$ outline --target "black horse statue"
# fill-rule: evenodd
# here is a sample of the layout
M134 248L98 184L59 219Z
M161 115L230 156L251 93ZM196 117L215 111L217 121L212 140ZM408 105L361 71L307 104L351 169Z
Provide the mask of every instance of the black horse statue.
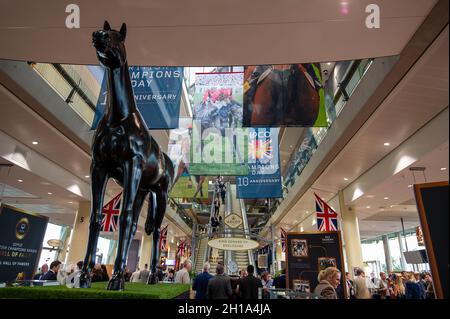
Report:
M101 221L105 187L109 178L115 179L123 188L123 199L119 223L119 234L117 252L113 273L107 287L108 290L124 290L124 270L128 252L137 228L138 219L145 198L150 194L145 230L148 235L153 234L153 241L151 267L152 276L149 282L154 283L157 264L159 260L159 250L160 228L165 214L168 198L168 193L171 187L174 174L174 170L172 162L166 154L162 152L158 144L150 135L135 102L128 68L124 43L126 35L126 24L122 25L120 31L112 30L109 24L106 20L103 29L93 33L93 44L97 52L97 56L101 64L107 69L108 85L107 105L105 113L100 121L94 136L92 147L92 160L90 172L92 184L91 189L91 209L88 245L79 285L84 288L90 287L90 272L94 265L97 245Z

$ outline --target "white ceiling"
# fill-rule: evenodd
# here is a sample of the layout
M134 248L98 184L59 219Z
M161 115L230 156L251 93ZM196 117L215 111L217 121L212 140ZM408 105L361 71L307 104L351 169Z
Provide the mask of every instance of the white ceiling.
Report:
M407 0L376 0L381 10L380 29L368 29L364 23L368 15L365 11L367 4L373 4L372 0L323 0L319 1L303 0L227 0L171 0L99 0L95 1L81 0L75 1L80 9L80 29L66 29L65 24L67 2L14 0L3 2L0 14L0 36L2 43L0 50L0 58L42 62L53 62L75 64L97 64L97 58L91 44L91 34L102 26L106 18L116 30L123 21L128 24L127 47L129 65L182 65L191 66L224 65L275 64L310 62L323 62L395 55L400 52L438 0L411 1Z

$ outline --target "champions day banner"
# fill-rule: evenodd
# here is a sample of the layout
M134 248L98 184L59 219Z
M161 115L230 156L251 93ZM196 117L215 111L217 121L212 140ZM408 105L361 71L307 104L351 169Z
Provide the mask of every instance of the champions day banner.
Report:
M248 175L247 154L247 144L246 137L242 128L243 76L243 72L231 72L229 73L197 73L195 81L194 109L193 114L192 147L190 166L190 172L194 175Z
M322 85L321 69L319 63L307 64L268 65L248 66L244 67L244 94L243 127L272 127L289 126L324 127L328 126L327 113L326 114L324 89Z
M208 180L205 176L191 175L190 170L191 139L192 129L192 118L180 118L179 123L179 128L171 130L170 132L168 148L168 155L171 159L174 165L175 170L175 174L173 186L169 196L173 198L200 198L204 199L208 198Z
M182 90L183 67L129 67L131 81L137 106L149 130L177 128ZM107 74L104 75L99 96L96 107L92 129L96 128L105 111L107 94Z
M0 282L5 282L19 280L32 280L40 255L42 242L47 228L48 218L35 214L30 214L9 206L2 204L0 207Z
M247 133L248 137L248 165L249 173L245 176L239 176L236 178L237 190L237 198L245 199L256 198L277 198L282 197L282 187L279 160L279 150L278 146L279 132L279 128L263 128L255 129L249 128Z

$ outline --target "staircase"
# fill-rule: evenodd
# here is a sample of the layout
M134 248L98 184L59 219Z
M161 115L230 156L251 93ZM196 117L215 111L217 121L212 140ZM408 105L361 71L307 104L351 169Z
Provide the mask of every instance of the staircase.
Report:
M214 256L212 255L209 261L211 266L210 271L211 274L214 275L216 274L216 268L218 263L221 262L223 263L224 261L224 251L222 250L216 250L217 252L217 256Z
M202 272L204 260L204 258L208 245L207 246L208 240L208 239L206 236L199 241L199 246L195 263L195 269L194 267L195 273L197 273Z

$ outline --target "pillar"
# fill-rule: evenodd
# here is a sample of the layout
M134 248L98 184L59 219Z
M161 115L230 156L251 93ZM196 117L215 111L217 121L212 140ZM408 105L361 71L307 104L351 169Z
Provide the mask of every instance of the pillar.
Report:
M144 269L144 265L147 264L150 268L152 253L153 236L149 236L144 232L143 232L141 241L139 257L139 267L140 269Z
M387 268L387 271L388 273L392 271L393 270L392 261L390 250L388 237L387 235L383 235L382 238L384 250L385 260Z
M363 264L362 251L359 228L358 221L354 207L350 206L346 206L342 190L338 192L340 209L342 221L342 229L343 237L345 245L345 249L348 271L353 275L353 267L363 268Z
M406 261L403 254L404 250L403 243L402 239L401 234L400 232L397 233L398 243L399 241L400 256L401 270L406 270Z
M115 260L117 252L117 241L115 240L110 240L110 243L108 251L107 262L105 262L109 265L114 265Z
M71 228L67 226L65 228L64 226L61 230L60 238L62 242L62 247L61 245L60 249L57 254L56 259L64 263L66 259L67 255L67 251L69 244Z
M90 206L91 206L90 202L82 201L84 202L79 202L78 210L76 216L73 227L72 236L70 241L69 254L68 252L67 262L68 264L72 263L75 264L79 261L84 260L86 251L89 233L89 228Z

